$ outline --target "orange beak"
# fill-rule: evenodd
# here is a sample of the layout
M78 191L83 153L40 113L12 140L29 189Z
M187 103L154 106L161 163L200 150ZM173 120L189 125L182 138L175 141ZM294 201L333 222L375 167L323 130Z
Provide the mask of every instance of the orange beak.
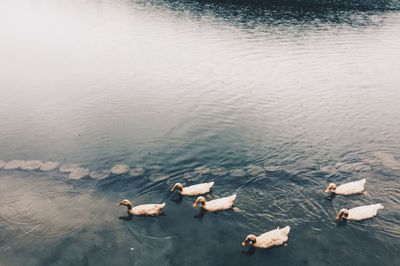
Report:
M246 242L244 241L240 244L244 247L246 246Z

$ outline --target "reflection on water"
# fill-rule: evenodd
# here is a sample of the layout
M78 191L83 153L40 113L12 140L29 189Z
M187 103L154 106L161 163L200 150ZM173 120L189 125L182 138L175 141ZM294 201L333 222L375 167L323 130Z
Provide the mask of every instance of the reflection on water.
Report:
M0 70L0 140L0 200L0 265L190 265L337 265L398 265L400 186L398 180L400 161L399 53L400 19L398 1L351 0L293 1L125 1L0 1ZM215 180L214 189L208 198L218 198L237 193L238 212L202 213L192 207L194 198L180 197L168 190L178 181L186 185ZM239 244L248 233L258 234L287 225L291 226L289 246L265 251L243 249ZM334 220L336 210L381 202L386 208L375 218L366 222L338 224ZM165 215L158 217L135 217L127 219L125 211L115 206L123 198L134 200L136 204L166 202ZM366 178L367 195L329 197L322 191L331 181L339 184Z

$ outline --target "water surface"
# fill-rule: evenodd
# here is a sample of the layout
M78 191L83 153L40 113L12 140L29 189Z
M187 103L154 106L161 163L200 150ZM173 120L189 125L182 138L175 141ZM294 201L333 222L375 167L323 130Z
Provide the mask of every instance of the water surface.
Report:
M49 171L12 169L0 169L0 265L338 265L399 265L400 237L400 184L398 180L400 169L400 50L400 3L396 1L241 1L77 1L4 1L0 2L0 161L25 160L56 161L65 166L79 168L74 175L56 170ZM211 199L238 193L236 205L240 210L205 215L192 208L193 198L180 198L168 191L175 182L190 184L215 180ZM287 225L292 226L287 247L255 252L241 247L240 243L248 233L258 234ZM385 207L375 219L358 223L336 224L334 217L337 209L381 202ZM166 202L165 215L151 218L137 217L129 220L124 209L115 204L125 197L138 203ZM322 189L330 182L343 183L367 177L367 195L327 198ZM131 172L124 174L107 176L115 164L129 165Z

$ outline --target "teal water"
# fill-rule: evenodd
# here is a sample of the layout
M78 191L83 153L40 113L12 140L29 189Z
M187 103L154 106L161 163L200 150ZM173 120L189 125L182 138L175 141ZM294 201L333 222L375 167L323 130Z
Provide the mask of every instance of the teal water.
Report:
M400 89L400 3L396 1L227 1L65 1L17 1L5 0L0 3L0 160L35 160L74 163L91 171L108 171L117 163L129 165L136 173L93 178L70 179L68 173L35 171L0 169L0 265L338 265L396 265L400 263L400 182ZM188 184L215 180L213 198L238 193L236 205L240 210L204 215L192 208L193 198L180 198L168 191L175 182ZM239 246L247 234L258 234L287 225L292 227L287 246L269 250L250 250ZM337 209L381 202L385 207L374 220L337 224L334 219ZM123 198L134 200L137 204L166 202L165 214L159 217L127 219L125 209L115 206ZM366 177L368 195L329 198L322 192L329 182L343 183Z

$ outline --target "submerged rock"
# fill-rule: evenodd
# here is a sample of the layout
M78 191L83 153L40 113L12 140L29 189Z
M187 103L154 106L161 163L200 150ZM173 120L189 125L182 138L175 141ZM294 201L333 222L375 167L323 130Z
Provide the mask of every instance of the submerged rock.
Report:
M68 177L70 179L76 179L74 180L80 179L89 175L89 169L85 168L76 168L71 171Z
M210 173L213 175L226 175L228 172L226 168L222 167L217 167L219 168L212 168L210 169Z
M49 171L57 169L60 165L60 163L58 162L49 161L45 162L41 165L40 170L45 171Z
M156 182L165 180L169 178L169 176L168 175L154 174L155 175L151 175L149 178L151 181Z
M25 161L23 160L14 160L7 162L4 166L3 168L7 170L11 170L18 169L25 164Z
M21 166L21 169L26 170L37 170L42 166L43 162L38 160L29 160L28 162L27 160L25 164Z
M208 167L204 166L200 166L195 168L194 167L194 172L198 174L207 174L211 172L211 169Z
M230 175L237 177L243 177L247 174L246 173L243 169L236 169L232 170L228 173L230 173Z
M6 163L6 161L2 160L0 160L0 169L3 168Z
M124 174L128 172L129 170L129 166L124 164L118 164L114 165L111 169L111 173L119 175L120 174Z
M400 170L400 161L396 159L393 155L385 152L375 152L374 155L381 165L387 168L394 170Z
M71 163L66 163L68 164L63 164L59 169L59 171L66 173L72 172L75 169L80 168L80 165L79 164Z
M129 170L129 175L134 176L139 176L144 174L145 170L145 169L141 167L137 167Z
M269 165L265 164L264 167L265 171L270 172L280 171L283 170L283 167L278 165Z
M246 166L246 170L249 175L256 176L261 174L264 173L265 170L264 167L259 166L255 165L251 165L253 164Z
M342 172L346 172L363 171L367 171L371 170L371 169L370 165L369 165L364 162L355 162L353 163L337 163L335 166L338 171Z
M334 166L321 166L320 169L321 172L328 174L336 174L337 172L337 168Z
M147 168L152 171L159 171L163 168L159 165L155 164L156 165L149 165Z
M110 173L110 171L106 170L101 170L99 171L91 171L89 174L90 177L97 180L101 180L106 178L109 177Z

